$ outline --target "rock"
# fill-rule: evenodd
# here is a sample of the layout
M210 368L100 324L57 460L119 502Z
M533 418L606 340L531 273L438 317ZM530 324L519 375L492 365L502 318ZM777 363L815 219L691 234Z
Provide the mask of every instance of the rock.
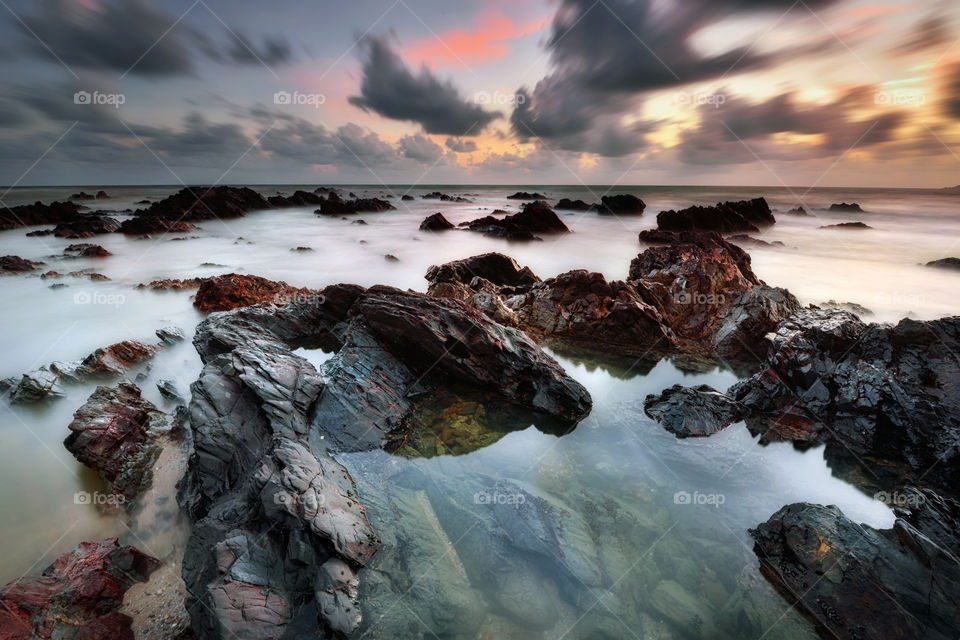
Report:
M471 200L457 196L451 196L449 195L436 191L420 196L424 199L435 199L448 202L463 203L469 203Z
M855 203L840 203L838 204L832 204L829 210L836 212L846 212L863 213L863 210L859 204Z
M259 276L232 274L201 279L194 303L194 307L203 312L225 311L261 303L283 304L299 296L315 295L315 292L305 288L295 288L283 282L272 281Z
M874 638L925 638L943 640L955 637L960 621L960 610L956 605L956 595L960 589L960 568L955 549L946 548L922 533L901 517L891 530L880 531L850 521L836 507L794 503L781 509L765 523L750 531L763 575L818 628L822 637L845 639Z
M599 205L591 205L581 200L572 200L565 198L563 198L556 203L555 208L559 210L588 211L595 207L599 207Z
M148 236L152 234L163 233L186 233L195 230L196 226L189 222L165 219L165 218L144 215L124 220L118 228L118 232L127 235ZM154 206L159 203L154 203Z
M89 640L104 638L120 640L133 640L132 618L119 612L126 591L136 582L146 582L151 574L161 565L160 561L130 546L120 547L116 537L99 542L84 542L60 556L38 576L24 577L0 589L0 633L5 640L28 640L32 638L45 640L64 639Z
M241 217L246 213L253 210L269 209L270 205L261 195L246 187L214 186L210 187L185 187L175 194L152 204L146 209L135 212L138 218L157 218L165 221L169 225L175 225L182 222L194 222L215 219L225 219ZM123 233L132 233L130 230ZM151 233L149 230L142 233Z
M654 244L664 244L687 243L696 242L703 232L689 231L663 231L658 229L643 230L639 234L639 239L641 243Z
M662 355L676 346L676 337L671 330L665 327L661 313L645 299L646 292L641 293L632 282L607 282L601 274L578 269L533 285L527 291L506 298L503 303L516 314L521 328L536 334L589 344L594 347L633 355L654 354Z
M89 238L101 234L112 233L118 230L122 224L113 217L96 214L82 214L72 221L59 224L52 230L53 236L74 239Z
M424 219L419 228L422 231L440 231L452 229L456 227L444 217L442 213L436 213Z
M747 413L746 408L714 389L706 385L691 388L675 385L662 392L659 396L652 394L647 396L644 405L646 415L680 438L709 436L736 422L743 420Z
M854 230L859 230L874 229L862 222L847 222L832 225L820 226L819 229L831 229Z
M192 278L188 279L174 279L154 280L147 284L143 283L138 284L136 288L140 289L149 288L155 290L175 290L194 289L199 287L206 278Z
M335 216L365 212L380 212L394 210L397 208L388 201L375 198L363 199L342 200L336 193L331 193L326 200L321 203L320 207L315 213L328 216Z
M830 299L829 301L820 303L818 306L826 309L838 309L845 310L857 316L874 315L874 313L869 309L857 303L851 302L838 302Z
M545 200L547 196L537 193L532 193L521 191L507 196L507 199L518 200Z
M414 197L407 194L403 194L401 197L402 202L403 201L412 201L416 199Z
M646 300L655 306L663 317L663 321L691 351L716 350L722 355L735 359L760 360L750 352L760 348L765 335L800 306L798 301L785 290L767 287L752 271L750 256L715 233L701 233L685 237L686 242L649 248L631 262L630 281L642 281Z
M139 388L131 383L121 383L113 388L100 386L76 412L69 426L71 433L64 442L65 447L82 463L95 470L118 492L132 501L152 485L152 466L159 456L161 449L156 439L170 428L166 415L141 397Z
M715 207L694 206L680 211L673 210L661 212L657 217L658 229L662 231L715 231L723 233L732 232L759 232L758 226L770 225L776 222L765 199L758 198L748 201L718 203Z
M534 234L541 233L545 234L566 233L571 232L552 209L542 200L539 200L525 204L521 212L499 219L489 216L463 224L473 231L478 231L490 236L501 237L511 240L533 240L538 239Z
M292 248L291 251L296 252L311 252L314 250L310 247L302 246L297 246L299 247Z
M438 266L431 266L428 270L425 277L430 283L431 288L440 283L452 283L469 284L474 278L478 277L497 285L515 287L535 284L542 281L527 267L521 268L515 260L505 255L498 253L488 253L465 259L454 261Z
M153 357L159 348L136 341L124 341L97 350L85 358L75 370L74 375L82 379L104 379L124 375L131 368Z
M787 214L791 215L802 216L809 216L809 214L804 207L800 206L794 208L787 211Z
M387 262L398 262L401 260L395 256L391 254L386 254L384 257Z
M70 245L65 250L66 253L73 253L77 257L106 257L114 255L100 245L86 244L81 244L77 245Z
M164 379L157 382L157 387L162 397L168 400L178 402L182 400L182 398L175 384L172 380Z
M736 244L764 247L781 247L785 246L783 242L777 241L769 242L752 237L745 234L737 234L739 235L728 236L727 240Z
M254 306L211 316L198 327L194 343L206 366L194 387L189 411L195 446L178 499L193 522L183 564L192 626L198 637L248 636L317 637L318 627L349 636L361 622L357 601L364 580L356 570L368 564L380 543L358 500L353 478L331 454L379 447L409 428L414 407L447 387L458 385L495 393L500 403L515 403L557 421L567 431L586 414L591 403L587 392L523 334L495 323L461 303L385 287L338 285L280 307ZM311 364L291 351L296 345L335 351L320 376ZM463 615L479 616L475 601L468 607L457 606L452 628L463 628ZM451 603L440 594L435 602Z
M304 207L321 205L327 200L315 191L314 193L298 190L292 196L286 197L278 195L267 198L268 203L272 206L278 208Z
M155 333L163 345L171 345L181 341L185 338L183 330L175 326L169 326L157 330Z
M761 372L729 389L728 395L747 406L751 414L746 423L752 432L762 434L762 441L789 440L804 446L826 443L825 456L835 470L858 466L860 460L870 460L876 477L891 474L908 481L936 487L960 486L960 408L960 396L952 392L960 382L960 365L954 355L960 347L960 317L923 322L906 319L895 326L865 323L846 311L810 309L798 311L777 330Z
M7 230L27 226L57 224L71 222L80 217L80 208L73 202L54 202L46 206L38 201L34 204L0 208L0 230Z
M10 396L10 403L15 404L33 404L48 398L56 398L65 396L65 392L60 382L60 375L48 369L40 369L35 371L24 374L19 382L13 389Z
M640 198L629 194L621 194L612 196L602 196L600 205L595 205L598 213L609 215L638 215L644 212L646 205Z
M960 258L951 257L940 259L929 262L924 266L931 267L960 270Z
M34 271L45 263L31 261L18 256L9 255L0 257L0 274L13 274Z
M488 236L506 239L510 241L537 241L542 239L538 237L530 230L515 224L505 222L505 220L498 219L491 216L486 217L463 223L459 226L464 226L468 227L470 231L480 232Z

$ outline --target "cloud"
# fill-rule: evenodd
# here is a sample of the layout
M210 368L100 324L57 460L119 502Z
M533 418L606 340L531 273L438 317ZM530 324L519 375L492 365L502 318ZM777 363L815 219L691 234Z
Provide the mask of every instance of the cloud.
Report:
M932 48L941 47L952 40L949 18L943 14L935 14L922 19L913 26L908 35L894 50L895 54L904 55L922 52Z
M461 138L450 137L445 140L445 146L452 151L459 153L470 153L476 151L478 147L475 141L469 140L465 140Z
M47 46L67 65L91 69L128 72L152 76L186 74L192 69L185 29L173 27L177 19L157 11L146 0L107 0L94 4L85 4L68 0L41 0L38 14L23 16L24 34L29 40L29 50L37 56L54 61Z
M231 46L227 51L227 55L234 63L252 65L262 64L269 67L282 65L292 61L293 57L289 43L284 38L265 38L261 49L243 35L235 31L229 33L231 41Z
M950 73L946 90L946 98L944 102L945 111L947 115L953 118L960 119L960 64L956 64L952 69Z
M586 0L562 0L553 22L548 45L553 70L530 90L518 91L526 99L518 102L510 119L516 135L522 139L537 138L564 149L588 151L606 155L628 154L630 144L642 145L645 126L620 127L619 118L639 108L650 92L723 77L729 73L764 69L786 59L824 49L822 42L764 53L745 45L717 53L701 53L692 43L693 37L707 26L741 13L790 9L795 4L787 0L689 0L673 3L668 10L655 0L611 0L599 4ZM828 5L834 0L821 0L816 6ZM616 135L619 126L622 137Z
M890 111L871 117L856 116L866 109L875 108L874 99L875 93L873 87L859 87L849 91L833 102L825 104L805 104L798 101L795 94L788 92L755 104L731 95L721 106L705 105L697 109L701 117L698 126L684 132L679 149L681 159L688 164L700 165L718 163L730 164L773 160L799 160L823 157L835 157L850 151L895 141L895 133L907 118L904 111ZM818 137L795 142L772 139L777 134L793 134Z
M418 74L413 73L383 39L368 37L363 42L364 56L361 95L349 98L350 103L367 111L371 111L390 119L419 123L426 133L458 136L477 135L491 122L497 118L499 114L488 112L462 97L452 82L439 79L425 67Z
M428 138L420 134L403 136L399 141L398 146L400 152L404 157L416 160L425 163L433 163L439 160L444 154L443 148Z

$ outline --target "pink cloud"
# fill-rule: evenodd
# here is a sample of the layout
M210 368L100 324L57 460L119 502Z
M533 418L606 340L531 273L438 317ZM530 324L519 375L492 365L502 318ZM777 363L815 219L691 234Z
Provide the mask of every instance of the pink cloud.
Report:
M415 42L404 50L404 57L414 64L418 65L428 63L432 66L453 65L465 63L488 63L503 59L510 51L510 41L534 33L549 23L551 18L546 17L524 25L518 25L513 20L497 9L491 9L484 12L473 29L453 29Z

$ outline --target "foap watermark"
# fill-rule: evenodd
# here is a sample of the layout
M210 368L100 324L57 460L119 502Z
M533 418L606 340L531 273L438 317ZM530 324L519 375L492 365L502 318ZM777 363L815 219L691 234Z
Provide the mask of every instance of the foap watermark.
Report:
M691 492L685 491L679 491L674 494L674 504L679 505L704 505L711 506L718 508L726 502L726 498L724 494L714 493L702 493L698 491Z
M512 106L523 105L526 101L526 95L519 93L490 92L482 91L474 94L474 102L479 105Z
M684 291L677 293L674 297L674 303L680 305L689 305L693 304L711 306L718 306L724 304L725 298L722 294L691 292Z
M872 497L877 501L881 502L890 507L909 508L915 508L923 505L926 501L926 497L922 494L918 492L906 492L892 491L894 492L879 491Z
M915 108L919 108L926 104L927 98L925 94L915 91L880 91L875 93L874 100L875 104L882 106L907 106Z
M321 305L325 303L325 297L322 293L305 291L294 291L292 292L282 292L275 295L272 302L278 306L294 303L303 304L312 304Z
M118 293L110 293L81 291L74 294L73 298L74 304L81 305L98 305L111 306L117 308L126 303L126 296Z
M89 105L112 106L118 109L126 102L125 94L119 93L106 93L98 91L89 92L81 90L74 93L73 98L74 103L78 105Z
M718 110L721 106L726 103L727 99L725 95L720 93L715 93L699 92L695 93L685 92L680 92L675 95L674 103L681 105L704 106L712 106Z
M318 109L325 104L326 99L324 94L316 93L306 93L298 91L289 92L287 91L279 91L274 94L274 104L284 106L310 106Z
M80 505L122 506L126 501L126 495L110 493L79 491L74 494L74 504Z
M495 492L480 491L474 494L474 503L480 505L510 505L518 508L526 502L526 497L523 493L515 492L516 493L493 491Z

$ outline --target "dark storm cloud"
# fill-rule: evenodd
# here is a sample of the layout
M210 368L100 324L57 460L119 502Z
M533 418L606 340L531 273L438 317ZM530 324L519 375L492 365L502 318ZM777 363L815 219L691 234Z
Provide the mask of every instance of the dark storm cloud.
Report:
M122 73L132 69L133 73L145 75L171 75L187 73L191 70L191 61L183 29L175 28L166 33L177 19L157 10L144 0L105 0L100 10L94 11L69 0L41 0L36 14L23 16L23 21L27 28L22 29L29 42L30 51L39 56L55 61L47 47L68 66L115 71Z
M385 41L379 38L367 37L362 44L364 52L361 95L349 98L351 104L391 119L419 123L427 133L458 136L477 135L491 122L499 116L462 97L452 82L441 80L424 67L418 74L411 71Z
M376 134L350 122L334 130L295 117L269 124L264 122L266 134L261 140L260 148L276 157L314 165L345 165L353 167L369 167L376 168L396 166L399 156L396 149ZM269 110L264 110L263 115L269 114Z
M428 138L420 134L403 136L399 141L398 146L399 151L404 157L426 163L433 163L439 160L444 154L443 148Z
M589 151L607 155L623 155L631 143L641 144L640 131L623 130L623 139L615 136L616 117L638 106L647 92L718 78L730 73L767 68L781 61L822 49L822 43L761 54L746 46L714 54L702 54L691 45L693 36L707 26L740 13L768 10L789 10L795 3L784 0L676 0L667 12L653 0L612 0L598 4L587 0L563 0L553 20L551 36L547 44L554 70L530 91L520 90L526 99L517 105L511 117L514 133L524 139L535 137L565 149ZM819 6L830 4L832 0L814 3Z
M465 140L461 138L450 137L445 140L445 146L452 151L459 153L470 153L476 151L478 147L475 141L469 140Z
M259 47L244 35L237 32L227 32L231 43L230 47L226 50L226 55L233 63L251 65L262 64L268 66L279 66L291 62L293 57L289 43L284 38L264 38L262 47Z
M14 101L6 99L0 99L0 128L11 128L18 127L30 121L30 116L28 110L18 103Z
M730 98L718 107L707 105L700 107L700 125L684 133L679 149L683 161L689 164L735 163L777 159L796 160L839 155L854 149L861 149L894 141L896 131L906 119L906 113L899 110L887 112L874 117L857 117L855 113L874 106L874 90L868 86L852 90L831 104L801 104L792 93L783 94L759 103L750 103L742 99ZM770 144L770 136L783 133L822 136L823 143L814 146Z

